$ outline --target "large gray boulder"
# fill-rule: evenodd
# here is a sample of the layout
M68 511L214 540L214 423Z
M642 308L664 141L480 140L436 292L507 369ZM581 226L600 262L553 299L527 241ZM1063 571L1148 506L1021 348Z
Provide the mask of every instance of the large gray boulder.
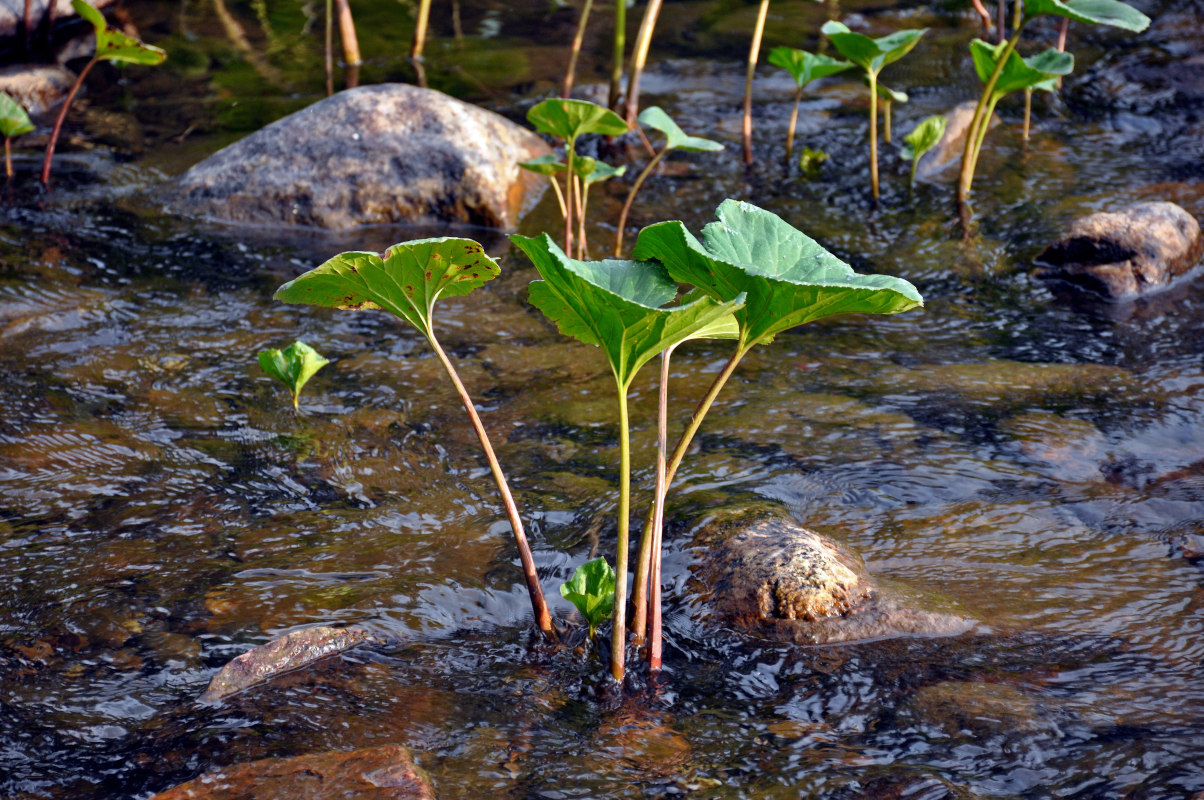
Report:
M1111 300L1126 300L1165 288L1177 277L1194 268L1204 253L1204 241L1199 224L1194 217L1178 205L1168 202L1142 202L1115 212L1096 213L1074 221L1065 235L1045 249L1036 259L1041 277L1067 282Z
M734 628L776 639L812 644L843 642L902 635L955 635L971 629L972 622L959 616L913 608L884 591L867 572L861 559L840 545L771 509L763 509L750 513L738 512L713 518L697 530L692 541L693 558L691 588L693 610L700 623L709 627Z
M163 199L168 210L182 215L256 225L298 225L339 230L371 225L437 222L512 228L543 191L545 180L518 167L518 163L551 152L538 136L494 113L460 101L436 91L400 84L382 84L347 90L282 119L205 159L165 187Z

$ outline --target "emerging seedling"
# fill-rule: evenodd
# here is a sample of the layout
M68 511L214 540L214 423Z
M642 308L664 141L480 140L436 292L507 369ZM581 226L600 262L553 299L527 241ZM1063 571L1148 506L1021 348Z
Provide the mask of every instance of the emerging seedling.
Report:
M651 106L643 111L638 118L639 123L655 129L665 136L665 143L661 150L650 160L638 177L628 195L620 214L614 254L616 258L621 257L627 218L637 193L647 178L661 161L671 152L678 149L689 152L716 152L723 149L723 145L712 140L688 135L658 106Z
M305 384L323 367L330 362L304 342L298 340L283 350L275 349L268 349L258 354L258 360L261 367L268 375L280 381L290 390L295 411L299 411L299 396Z
M992 51L991 57L994 67L984 80L984 87L968 129L959 178L958 201L963 205L969 196L981 141L984 137L990 115L986 111L992 100L1005 69L1013 63L1011 57L1015 51L1027 22L1040 15L1048 14L1079 22L1108 25L1134 32L1141 32L1149 26L1150 20L1146 15L1119 0L1017 0L1013 22L1013 34L998 51ZM999 28L1002 38L1002 13ZM974 67L979 68L977 56Z
M72 6L79 15L91 22L95 29L96 43L96 53L80 73L70 90L55 123L48 143L41 174L41 182L47 186L49 182L53 153L68 111L86 76L97 63L104 61L125 64L158 65L166 59L167 53L158 47L146 44L135 38L109 28L101 12L83 0L72 0Z
M829 154L820 150L813 150L805 146L800 155L798 164L802 175L808 178L814 178L818 176L822 166L829 158Z
M5 92L0 92L0 133L4 138L5 169L7 178L11 179L14 173L12 165L11 150L11 140L16 137L32 131L34 127L25 109L13 98Z
M546 633L552 633L551 619L518 511L479 415L453 365L435 337L433 326L434 304L441 297L463 297L500 273L497 265L475 241L456 238L414 240L392 246L383 256L370 252L350 252L339 254L320 266L279 287L274 297L281 301L352 310L381 309L411 324L427 339L457 391L486 456L511 523L537 625Z
M815 54L799 49L780 46L772 50L768 57L769 63L785 69L790 73L797 85L793 108L787 132L786 159L790 161L798 117L799 108L805 87L814 80L836 74L854 67L852 62Z
M918 164L922 156L938 144L944 135L947 125L947 119L940 115L934 115L924 119L908 134L904 138L905 143L901 150L901 154L904 159L911 161L911 167L909 184L914 185Z
M870 90L870 127L871 181L872 193L875 200L879 198L878 162L877 157L877 105L879 97L877 84L879 74L884 67L900 59L914 48L927 29L914 29L904 30L876 39L852 31L841 22L830 20L820 30L828 37L839 52L864 70Z
M531 283L529 301L553 321L562 334L601 348L609 361L617 388L620 436L620 490L618 514L618 538L611 674L620 683L625 674L626 601L630 504L630 443L627 398L631 383L640 368L656 355L731 316L744 302L741 294L720 301L703 296L683 305L665 307L678 296L677 286L661 265L649 262L612 260L589 262L574 260L565 255L545 233L536 239L513 234L510 240L531 259L542 279Z
M567 167L564 196L565 224L565 252L573 252L573 234L577 208L580 204L581 179L576 153L576 142L579 137L586 134L597 134L609 136L620 136L628 131L626 123L610 110L586 101L558 98L552 98L539 103L528 112L527 119L540 132L561 138L565 143L566 154L565 163ZM583 251L580 247L577 252L583 256Z
M562 584L560 588L561 595L575 606L585 619L589 629L589 638L593 640L598 625L613 614L614 608L616 579L614 571L603 557L598 557L578 567L569 581Z

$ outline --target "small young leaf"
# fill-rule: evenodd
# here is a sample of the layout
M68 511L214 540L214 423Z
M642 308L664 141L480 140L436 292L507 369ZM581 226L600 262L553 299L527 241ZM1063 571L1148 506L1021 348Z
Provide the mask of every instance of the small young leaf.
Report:
M309 379L329 361L308 345L299 340L283 350L269 349L258 353L258 360L261 367L268 375L284 383L292 393L294 408L298 406L300 392Z
M904 104L908 102L909 96L906 92L893 90L880 81L876 84L878 96L884 100ZM862 82L868 86L868 76L862 74Z
M566 164L562 162L553 154L546 154L529 161L519 163L518 166L529 171L546 176L551 176L565 171L567 168Z
M34 126L24 108L13 98L5 92L0 92L0 136L7 138L13 138L34 130Z
M529 110L526 118L539 132L553 135L570 142L584 134L597 134L611 136L620 136L628 131L628 125L617 115L608 109L586 101L557 98L551 98L541 102Z
M934 115L924 119L908 134L904 138L905 145L901 148L901 156L908 161L916 161L939 143L943 136L947 126L947 119L940 115Z
M394 245L387 250L383 259L375 253L354 251L340 254L318 267L281 286L273 296L280 301L347 309L383 309L407 321L430 339L434 303L441 296L464 296L500 273L498 266L476 241L457 238L437 238L411 241Z
M560 588L561 595L575 606L584 617L589 627L589 634L592 639L598 625L613 613L616 581L615 572L602 556L578 567L569 581L562 584Z
M875 39L852 31L841 22L830 20L821 28L821 32L827 36L840 53L869 72L878 73L884 67L900 59L914 48L927 29L908 29Z
M828 153L820 150L814 150L805 146L800 155L798 163L801 171L807 177L812 178L818 175L823 163L827 161L829 157Z
M1024 14L1028 17L1047 14L1065 17L1075 21L1092 24L1103 24L1134 32L1142 32L1150 25L1150 19L1146 15L1125 3L1118 0L1024 0Z
M587 174L583 174L582 177L584 184L587 188L593 184L599 182L612 178L624 175L627 169L626 165L616 167L601 161L590 159L594 163ZM583 159L580 156L578 160Z
M109 28L101 12L83 0L72 0L72 6L79 15L87 20L94 26L96 34L96 56L98 60L156 66L167 58L166 52L160 48L146 44L135 38Z
M706 138L687 135L666 112L658 106L650 106L640 113L637 120L640 124L653 128L666 136L666 149L698 152L715 152L723 149L723 144Z
M768 56L769 63L787 70L793 77L798 88L802 89L814 80L832 75L849 69L854 66L853 62L833 58L786 46L780 46L773 49Z
M851 267L776 215L744 202L725 200L716 212L718 220L705 226L701 243L678 221L658 223L641 229L634 252L637 258L655 258L664 264L673 280L696 285L718 302L746 294L745 305L734 312L740 327L741 347L770 342L782 330L840 313L897 313L922 305L923 299L909 282L892 276L856 274Z

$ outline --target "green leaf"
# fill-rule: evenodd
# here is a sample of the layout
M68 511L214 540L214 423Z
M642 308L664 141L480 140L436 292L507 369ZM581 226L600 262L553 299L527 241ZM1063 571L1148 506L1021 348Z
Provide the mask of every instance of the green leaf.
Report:
M852 62L815 54L799 49L782 46L773 49L768 56L769 63L787 70L795 80L797 87L801 89L814 80L832 75L849 69L855 66Z
M818 176L823 163L828 160L829 154L821 150L814 150L807 147L804 147L800 155L798 163L801 171L806 176L812 178Z
M993 93L996 100L1011 92L1034 87L1048 80L1066 75L1073 71L1074 58L1072 53L1058 52L1054 47L1035 56L1023 58L1013 50L1000 74ZM985 84L993 73L1006 43L992 45L980 39L974 39L969 45L977 74Z
M88 20L94 26L96 33L96 59L121 63L132 63L152 66L162 63L168 54L160 48L146 44L135 38L109 28L101 12L83 0L72 0L72 6L78 14Z
M597 626L613 613L616 582L615 572L602 556L578 567L569 581L562 584L560 588L561 595L575 606L587 621L591 639Z
M875 39L852 31L841 22L830 20L821 29L840 53L867 71L876 74L884 67L900 59L914 48L927 29L908 29Z
M297 407L299 395L303 387L315 373L330 362L308 345L299 340L283 350L269 349L258 353L258 360L261 367L268 375L284 383L292 392L294 407Z
M658 106L650 106L640 113L637 120L640 124L653 128L666 136L666 148L670 150L676 149L694 152L715 152L723 149L723 145L718 142L701 137L696 137L685 134L672 118Z
M694 337L737 309L745 299L737 293L718 301L703 296L687 304L662 308L677 295L677 287L660 264L630 260L580 261L567 257L546 233L534 239L512 233L511 241L529 256L543 280L531 283L529 300L556 324L560 332L586 344L599 346L606 355L620 389L624 392L641 366L667 348Z
M1103 24L1134 32L1142 32L1150 25L1150 19L1146 15L1125 3L1118 0L1024 0L1024 13L1027 18L1043 14L1047 14L1065 17L1075 21L1093 24Z
M554 135L571 143L582 134L597 134L611 136L620 136L628 131L628 125L617 115L608 109L586 101L557 98L551 98L541 102L529 110L526 118L539 132Z
M562 162L553 154L547 154L525 162L520 162L518 166L529 171L546 176L551 176L565 171L567 168L566 164Z
M743 347L770 342L777 333L804 323L843 313L897 313L922 305L923 301L915 287L903 279L880 275L862 275L776 215L744 202L726 200L717 211L718 221L705 226L701 243L678 221L665 222L646 227L640 232L634 252L637 258L655 258L664 264L673 280L693 284L719 302L746 295L744 307L735 311Z
M585 186L587 188L593 184L615 177L622 176L626 171L626 165L616 167L604 162L590 158L589 160L593 163L587 173L580 173ZM581 161L586 157L578 157L576 160Z
M909 99L909 95L905 92L894 90L888 87L879 80L876 84L878 96L887 101L896 102L903 104L907 103ZM869 82L868 76L863 74L862 81L867 87Z
M281 286L274 295L276 300L344 309L382 309L407 321L430 339L434 303L438 298L464 296L499 274L499 266L485 254L481 245L469 239L451 238L435 238L409 241L391 246L383 256L369 252L350 252L339 254L320 266Z
M11 138L22 135L34 130L34 126L24 108L13 98L5 92L0 92L0 136Z
M947 119L940 115L934 115L924 119L908 134L904 138L905 145L901 148L901 154L904 159L911 161L916 161L940 142L945 132L947 125Z

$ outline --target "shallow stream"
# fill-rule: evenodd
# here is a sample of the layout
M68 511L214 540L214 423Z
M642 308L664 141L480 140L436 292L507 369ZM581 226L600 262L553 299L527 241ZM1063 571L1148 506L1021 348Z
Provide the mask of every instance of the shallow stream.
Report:
M456 399L420 336L381 314L333 312L273 302L276 286L344 249L371 249L444 230L366 230L340 236L226 229L158 214L140 199L155 182L323 93L319 2L127 2L128 19L172 56L161 69L98 70L70 123L51 195L37 188L38 149L18 150L18 176L0 202L0 738L0 797L27 800L142 798L224 764L389 743L409 746L443 798L699 797L718 798L1187 798L1204 788L1204 570L1190 558L1204 537L1204 279L1124 307L1069 301L1032 277L1032 257L1075 216L1141 199L1171 199L1204 218L1204 128L1198 96L1105 81L1118 63L1172 65L1204 46L1200 1L1138 0L1155 25L1137 37L1071 26L1078 67L1058 98L1037 98L1033 141L1020 145L1018 105L1005 103L980 163L973 235L964 238L953 210L952 172L907 192L907 167L886 147L881 207L869 201L864 90L855 80L823 80L805 99L798 142L831 155L814 180L782 165L792 83L767 65L757 73L757 167L739 162L740 65L756 4L721 0L670 2L643 90L691 132L724 140L725 154L682 158L647 186L632 222L682 219L696 232L726 196L773 209L862 271L899 275L917 284L927 307L889 318L842 317L793 331L748 358L710 416L669 498L666 674L656 690L639 668L621 697L598 660L537 641L505 515ZM504 273L470 298L441 303L438 324L506 464L555 616L571 617L556 587L595 550L613 560L617 465L612 379L599 353L561 337L524 299L534 269L494 231L454 231L482 239ZM696 626L687 610L689 533L714 507L771 502L862 555L871 573L926 607L952 609L977 621L970 634L806 648ZM427 63L432 84L518 120L558 82L576 14L550 4L460 0L455 20L437 16ZM933 28L915 53L883 74L912 98L895 111L896 136L977 92L964 44L978 32L966 3L843 2L875 36L903 27ZM394 643L355 650L208 708L194 703L217 667L255 645L302 626L361 624ZM408 79L409 5L357 1L366 82ZM301 338L334 361L305 388L300 417L255 363L256 352ZM679 349L672 384L681 420L728 355L721 342ZM766 44L810 47L832 4L775 0ZM637 508L650 497L655 388L648 368L634 390ZM594 241L609 241L627 183L596 189ZM597 84L605 72L604 6L578 83ZM520 225L530 236L559 223L550 194ZM1057 34L1053 25L1033 27L1033 46Z

